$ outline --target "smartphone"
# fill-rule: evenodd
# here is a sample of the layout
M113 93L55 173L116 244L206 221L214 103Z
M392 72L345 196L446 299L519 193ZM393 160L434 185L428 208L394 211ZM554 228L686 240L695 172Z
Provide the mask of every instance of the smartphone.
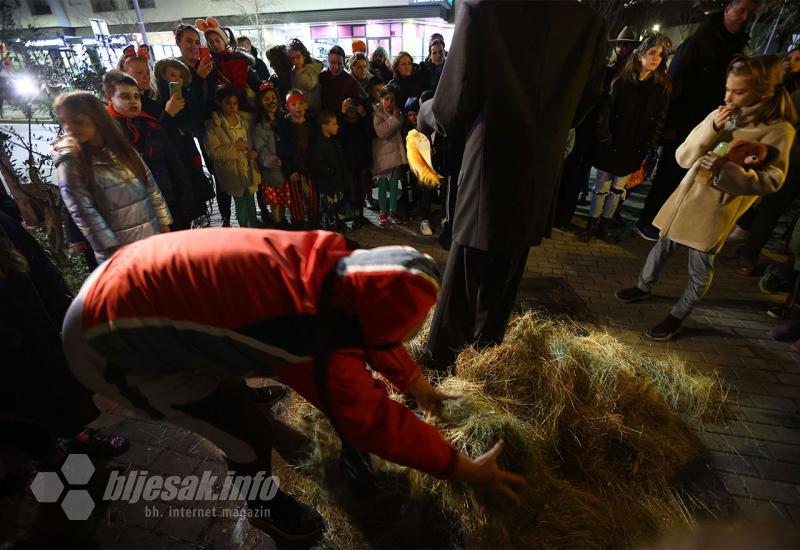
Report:
M182 88L181 83L177 82L169 82L169 91L170 97L175 97L178 99L182 99Z
M202 63L207 63L210 58L210 49L207 47L201 47L200 50L200 59Z

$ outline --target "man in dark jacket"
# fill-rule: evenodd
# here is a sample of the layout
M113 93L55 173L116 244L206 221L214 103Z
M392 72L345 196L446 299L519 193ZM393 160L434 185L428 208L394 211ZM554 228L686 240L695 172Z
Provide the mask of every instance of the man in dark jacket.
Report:
M427 346L433 367L447 369L460 349L470 344L487 345L502 341L530 247L537 245L548 235L569 128L582 119L599 99L604 76L607 41L605 25L601 16L586 5L542 1L506 2L495 0L468 0L462 3L447 61L433 101L422 106L420 118L432 115L426 109L431 102L436 129L449 137L461 135L466 138L453 223L453 243ZM497 64L497 59L512 59L521 51L535 52L525 72L512 65Z
M669 68L669 73L673 87L667 119L662 136L662 150L658 171L635 230L637 234L648 240L656 241L659 230L652 226L652 221L666 200L678 186L685 171L679 167L675 159L676 150L694 127L723 102L727 68L733 57L745 50L749 37L745 31L746 25L753 17L757 7L757 0L732 0L721 14L714 14L692 35L685 40L676 51Z

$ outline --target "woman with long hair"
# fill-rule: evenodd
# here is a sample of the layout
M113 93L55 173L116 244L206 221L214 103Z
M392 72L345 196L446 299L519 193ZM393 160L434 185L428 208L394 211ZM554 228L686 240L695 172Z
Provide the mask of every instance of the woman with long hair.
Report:
M101 100L89 92L77 91L63 94L56 98L53 108L66 135L52 144L53 163L57 170L60 192L71 217L91 245L99 262L105 261L121 246L161 232L167 232L173 220L165 201L150 172L133 146L123 135L117 123L111 118Z
M423 91L430 89L430 76L424 67L414 63L413 58L408 52L401 51L395 58L392 67L394 76L388 85L394 85L397 89L397 105L401 107L405 105L406 100L410 97L420 97Z
M578 235L578 240L587 242L596 235L600 238L609 238L608 225L625 194L628 177L640 168L648 152L656 148L665 121L671 88L666 69L671 43L670 38L658 33L654 33L646 37L628 58L620 72L612 81L609 92L604 98L599 109L596 131L597 144L593 157L593 164L597 169L597 178L593 191L587 229Z
M788 92L791 94L800 89L800 46L795 46L787 53L784 62L784 84L786 87Z
M429 75L430 81L430 89L435 90L445 65L446 56L445 45L443 41L437 38L432 38L429 44L429 51L428 56L423 65Z

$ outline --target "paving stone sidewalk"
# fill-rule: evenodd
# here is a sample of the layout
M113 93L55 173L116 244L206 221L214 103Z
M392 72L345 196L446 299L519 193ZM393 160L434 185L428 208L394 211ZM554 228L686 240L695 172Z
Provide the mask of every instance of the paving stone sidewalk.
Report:
M800 523L800 353L788 344L773 341L768 332L774 324L764 313L768 307L782 302L784 296L759 293L755 279L743 279L735 274L733 262L719 257L714 283L706 299L690 318L683 334L674 342L654 343L643 337L643 331L662 319L680 294L686 282L686 252L678 251L667 266L653 300L627 305L620 304L613 296L614 290L633 284L651 244L632 236L615 245L594 241L586 245L576 241L573 234L556 232L540 246L532 249L527 263L521 299L525 300L524 289L545 277L562 279L583 301L596 323L641 352L678 355L700 371L717 374L730 389L729 400L739 418L720 425L709 425L698 435L713 453L713 469L742 513L764 513L784 523ZM30 498L0 499L0 531L6 540L25 540L38 547L68 543L81 546L171 548L274 548L274 542L242 519L217 517L213 519L169 517L169 507L158 504L159 516L146 518L142 504L111 505L94 513L92 521L67 523L56 505L38 505ZM101 401L104 412L98 425L132 438L130 450L101 469L140 469L172 475L202 474L206 470L223 474L226 466L213 446L191 433L167 425L138 418L112 404ZM433 238L417 235L416 224L384 227L370 227L349 232L347 236L366 247L394 244L410 244L430 254L443 265L448 255ZM291 475L282 459L276 455L276 475ZM238 510L238 503L218 503L218 509ZM776 260L782 258L777 252L767 252ZM214 216L211 225L219 225L219 216Z

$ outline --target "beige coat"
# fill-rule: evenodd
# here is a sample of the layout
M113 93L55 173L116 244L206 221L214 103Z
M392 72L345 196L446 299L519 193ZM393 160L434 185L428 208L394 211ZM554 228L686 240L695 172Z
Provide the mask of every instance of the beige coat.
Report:
M206 132L205 141L207 152L213 161L217 185L219 189L234 197L241 197L245 195L255 193L261 181L261 173L256 163L248 157L248 151L239 151L236 147L236 139L226 119L216 111L206 123ZM252 116L244 111L238 113L246 137L251 135Z
M653 224L661 230L660 234L677 243L705 252L718 253L722 248L736 221L759 197L777 191L783 183L788 165L789 153L795 132L791 124L785 121L756 125L747 122L755 107L741 110L740 123L743 127L734 130L732 136L728 131L715 132L713 128L713 112L695 127L676 152L676 160L681 167L689 170L679 185L658 213ZM771 150L765 163L755 169L746 169L730 162L724 163L718 177L715 181L709 172L700 168L700 160L721 141L730 139L759 141L768 146Z

